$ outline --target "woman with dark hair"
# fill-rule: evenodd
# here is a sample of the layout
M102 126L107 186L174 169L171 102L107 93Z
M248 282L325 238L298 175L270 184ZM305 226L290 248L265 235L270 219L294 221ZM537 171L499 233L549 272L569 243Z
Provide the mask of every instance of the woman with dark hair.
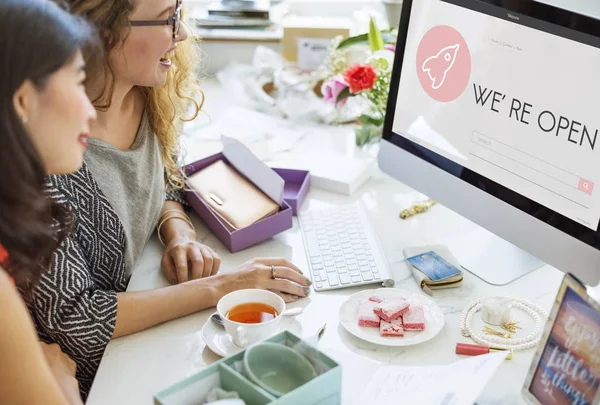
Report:
M48 174L65 174L77 170L81 165L89 131L89 121L97 115L84 90L85 65L81 50L94 41L93 31L88 24L62 10L55 4L46 0L1 0L0 6L0 125L0 249L0 402L15 405L81 403L75 372L75 364L56 344L48 345L39 342L31 319L17 289L27 291L33 288L49 265L52 253L69 231L69 211L45 195L45 179Z

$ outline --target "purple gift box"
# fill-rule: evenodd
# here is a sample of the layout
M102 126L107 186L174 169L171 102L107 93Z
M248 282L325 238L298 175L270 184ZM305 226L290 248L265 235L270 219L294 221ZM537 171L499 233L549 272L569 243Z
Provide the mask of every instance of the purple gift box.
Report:
M186 189L185 198L190 205L200 216L207 226L228 249L233 253L237 252L259 243L271 237L292 227L292 216L297 213L309 190L310 184L310 176L308 171L284 169L273 169L285 182L283 194L284 199L280 211L276 214L261 220L243 229L230 231L212 210L186 182ZM229 165L233 166L222 152L190 164L185 167L186 176L190 176L218 160L222 160Z

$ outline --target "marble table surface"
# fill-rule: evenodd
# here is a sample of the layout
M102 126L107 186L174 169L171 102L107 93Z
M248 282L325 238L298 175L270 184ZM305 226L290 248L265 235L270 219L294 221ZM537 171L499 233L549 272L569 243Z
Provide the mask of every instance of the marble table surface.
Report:
M464 358L455 354L456 342L470 342L460 335L459 319L462 309L474 299L499 295L524 298L550 310L564 274L547 265L505 286L492 286L467 272L462 287L434 292L433 298L445 314L445 326L435 338L421 345L399 348L377 346L350 335L339 323L338 313L341 305L354 293L371 287L359 287L327 292L313 292L310 297L292 305L304 307L304 312L296 318L304 336L312 335L325 323L328 327L318 347L324 351L348 356L345 361L364 358L385 364L424 366L448 364ZM107 347L88 400L88 405L112 404L151 405L155 393L200 370L219 359L206 345L201 336L201 328L213 312L212 308L152 328L132 335L113 340ZM402 248L441 242L472 229L474 224L439 204L424 213L407 220L399 219L400 210L423 198L422 194L375 170L374 176L350 197L313 188L301 210L333 206L360 200L367 210L396 283L395 287L415 292L420 291L402 256ZM258 245L233 255L194 217L199 240L213 248L222 258L222 272L227 272L253 257L276 256L288 258L304 270L308 268L303 242L296 218L293 228ZM534 350L515 353L512 361L505 361L494 377L484 389L477 404L522 404L520 391L534 354ZM160 270L161 246L154 236L148 244L132 275L128 291L150 289L169 285ZM305 153L313 148L362 159L373 159L373 154L361 154L354 149L352 131L339 129L302 138L294 148ZM207 109L218 114L219 104L209 102L223 97L214 81L207 86ZM345 383L343 403L352 405L356 390L362 387ZM208 154L215 144L203 148L201 138L194 143L193 158Z

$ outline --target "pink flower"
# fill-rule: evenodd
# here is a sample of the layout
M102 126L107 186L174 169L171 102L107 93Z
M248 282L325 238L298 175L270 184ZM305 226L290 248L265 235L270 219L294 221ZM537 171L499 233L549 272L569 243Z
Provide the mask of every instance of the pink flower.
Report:
M396 50L396 46L392 44L387 44L383 47L386 49L390 51L395 52Z
M321 92L323 95L323 100L332 104L336 105L336 107L341 107L346 103L347 99L343 99L338 102L336 102L340 93L350 86L348 84L341 76L336 76L324 82L321 88Z

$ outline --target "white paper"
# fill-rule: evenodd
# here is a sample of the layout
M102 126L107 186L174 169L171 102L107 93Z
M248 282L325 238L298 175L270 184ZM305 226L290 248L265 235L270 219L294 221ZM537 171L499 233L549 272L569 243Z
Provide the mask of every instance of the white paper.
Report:
M219 140L223 135L240 141L250 148L255 155L264 160L271 159L274 155L291 150L302 138L310 132L311 127L304 125L300 128L298 123L242 107L232 106L222 113L215 122L203 128L197 128L197 138L202 141L213 140Z
M472 405L477 399L488 382L499 367L504 362L508 352L497 352L484 355L475 356L452 364L443 366L424 367L386 366L379 369L372 378L356 405L374 404L379 405L396 405L400 403L407 403L423 405Z
M226 136L222 136L223 150L223 154L232 165L242 174L249 179L261 190L274 201L283 207L283 196L285 181L275 172L264 163L259 160L247 147L240 142L232 138Z
M313 70L319 68L325 60L327 56L331 40L327 38L298 38L297 43L297 66L303 69Z

